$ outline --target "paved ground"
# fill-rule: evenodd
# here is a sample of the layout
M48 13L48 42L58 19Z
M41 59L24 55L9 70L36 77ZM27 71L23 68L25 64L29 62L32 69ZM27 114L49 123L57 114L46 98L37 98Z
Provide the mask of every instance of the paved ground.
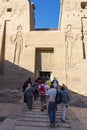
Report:
M71 107L71 110L74 112L78 119L84 127L85 130L87 130L87 108L73 107Z
M47 114L47 110L46 110L43 112L40 111L40 104L39 100L34 102L33 108L32 111L29 111L26 105L27 104L23 104L22 99L19 104L15 104L1 103L0 106L0 117L5 117L3 118L2 119L2 120L0 124L0 130L39 130L39 129L43 130L47 130L51 129L49 126L49 119ZM78 113L81 112L82 112L82 110L72 107L70 107L66 109L67 115L67 119L66 123L62 123L60 119L61 119L61 106L59 106L58 109L56 119L57 117L57 122L56 124L60 126L55 128L51 128L53 129L64 130L87 130L86 123L87 125L87 120L86 120L85 119L85 123L83 122L84 118L84 115L85 115L85 118L87 119L87 113L83 114L82 113L83 117L81 116L82 117L80 121L79 119L80 115L82 115ZM85 113L87 111L85 111L84 111Z

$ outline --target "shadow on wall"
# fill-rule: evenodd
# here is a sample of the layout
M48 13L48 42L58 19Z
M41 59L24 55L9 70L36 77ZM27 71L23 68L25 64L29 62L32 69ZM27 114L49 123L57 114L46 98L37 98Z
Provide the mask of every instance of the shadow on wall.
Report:
M30 77L33 81L35 78L35 77L34 73L16 65L15 65L12 63L8 61L4 61L4 69L3 74L0 75L0 102L15 103L17 103L19 100L23 95L22 88L24 81ZM76 106L82 108L87 108L87 96L81 95L72 91L65 86L69 92L70 98L70 103L68 103L72 106Z
M18 103L20 99L21 99L23 95L23 91L22 89L24 82L25 81L30 77L32 81L33 81L35 77L34 73L32 73L32 72L25 69L16 65L15 65L8 61L4 61L4 69L3 74L0 74L0 102L5 103Z
M4 67L3 74L0 75L0 88L4 88L2 89L7 88L15 88L13 89L17 88L21 88L25 80L29 78L30 77L33 81L35 77L34 73L32 73L32 72L25 69L14 64L10 62L5 60L4 63Z
M67 88L67 86L64 87L68 90L70 98L70 104L69 102L70 106L74 106L82 108L87 108L87 96L82 95L72 91L71 90Z
M68 90L70 91L70 99L71 97L70 105L72 106L76 106L82 108L87 108L87 96L81 95L72 91Z

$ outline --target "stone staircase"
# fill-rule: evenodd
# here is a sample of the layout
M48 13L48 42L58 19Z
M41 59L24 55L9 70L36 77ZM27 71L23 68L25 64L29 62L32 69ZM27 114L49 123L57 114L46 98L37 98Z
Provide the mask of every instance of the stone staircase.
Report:
M24 104L22 109L18 116L17 117L17 121L13 129L11 130L32 130L36 129L34 130L40 130L38 129L44 130L44 129L48 130L50 129L49 124L50 124L49 122L49 118L47 112L47 110L46 110L43 112L41 112L40 107L40 101L38 100L39 101L34 101L33 107L31 111L29 111L26 104ZM61 107L59 104L56 117L56 125L59 125L56 127L52 129L66 130L70 130L72 129L70 124L67 118L66 124L65 122L64 124L60 119L61 119L61 114L60 107Z
M50 128L49 125L50 124L49 119L47 112L47 110L46 110L43 112L41 112L40 104L40 100L36 100L38 101L34 101L33 107L31 111L28 109L26 103L24 103L22 102L17 105L17 107L14 107L14 109L4 121L0 123L0 130L47 130L51 129L60 130L86 130L74 113L69 105L68 109L67 107L66 110L66 115L67 115L66 119L66 123L63 123L61 120L61 105L58 105L58 109L56 115L56 127Z

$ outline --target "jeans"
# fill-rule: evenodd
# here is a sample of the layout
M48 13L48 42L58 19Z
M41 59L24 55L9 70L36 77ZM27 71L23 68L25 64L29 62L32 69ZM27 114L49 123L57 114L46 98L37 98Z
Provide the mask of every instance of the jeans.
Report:
M61 106L62 108L61 107L62 111L62 120L66 121L65 120L65 115L66 117L65 112L65 104L63 102Z
M55 120L56 110L56 103L54 102L49 102L48 107L48 114L50 121L51 124L55 123L56 119Z

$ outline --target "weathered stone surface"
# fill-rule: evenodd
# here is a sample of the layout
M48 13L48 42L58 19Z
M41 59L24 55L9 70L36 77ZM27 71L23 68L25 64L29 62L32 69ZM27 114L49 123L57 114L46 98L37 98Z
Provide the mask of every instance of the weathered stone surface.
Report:
M0 126L0 130L12 130L17 120L15 119L5 119L5 120Z
M61 10L60 13L60 24L59 29L53 30L35 30L34 27L34 4L27 0L21 0L21 2L17 0L12 0L10 1L0 1L0 88L21 88L21 85L22 87L24 81L29 77L31 77L33 81L38 75L39 77L40 72L49 72L51 78L52 77L56 77L59 81L60 84L64 84L71 90L75 92L80 95L82 94L83 95L87 97L87 83L86 79L87 75L87 68L86 70L87 62L87 58L86 60L87 54L87 46L86 44L87 40L86 36L87 28L87 16L86 9L87 3L83 0L76 0L70 1L72 0L66 0L60 1Z
M14 106L13 112L11 109L11 112L7 117L0 125L0 130L6 130L7 127L7 130L31 130L35 129L37 130L42 129L46 130L50 129L49 124L49 118L47 112L47 110L46 110L43 112L41 112L40 107L41 109L40 104L40 100L37 100L36 102L35 100L31 111L28 109L26 104L21 104ZM59 127L55 127L55 129L62 130L86 130L85 128L80 121L81 121L79 117L78 119L77 116L73 113L72 108L72 107L68 106L70 107L66 109L66 123L63 123L61 120L61 105L59 105L58 108L56 115L56 125L59 125ZM9 124L10 122L10 126ZM86 124L86 121L85 122Z
M22 90L16 89L3 89L1 90L0 91L0 104L1 102L4 103L18 103L21 98L23 94L21 91Z

